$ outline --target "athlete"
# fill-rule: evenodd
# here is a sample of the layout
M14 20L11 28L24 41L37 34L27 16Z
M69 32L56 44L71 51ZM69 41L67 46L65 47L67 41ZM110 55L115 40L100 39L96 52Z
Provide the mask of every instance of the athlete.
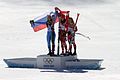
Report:
M77 55L76 54L76 49L75 36L75 32L77 31L77 27L74 22L72 17L69 17L68 24L69 22L68 29L68 36L69 50L69 54L71 55ZM74 50L73 54L72 53L72 44L74 48Z
M67 51L66 38L66 34L68 29L68 25L69 13L71 11L63 11L61 10L57 7L55 7L55 12L56 10L57 15L59 18L59 28L58 37L59 35L58 40L58 53L57 53L59 56L59 39L61 42L62 53L60 54L65 55L67 55L64 53L69 53ZM65 48L65 52L64 50Z
M59 24L60 36L61 45L62 51L61 55L66 55L67 51L66 37L66 32L67 34L66 30L66 26L65 28L66 22L65 15L61 14L60 18L59 16L59 22L60 20ZM65 53L64 51L65 48Z
M51 15L48 15L47 18L47 23L46 21L47 29L47 43L49 52L48 55L54 55L55 47L55 37L56 35L54 29L54 21ZM52 51L51 48L51 41L52 43Z

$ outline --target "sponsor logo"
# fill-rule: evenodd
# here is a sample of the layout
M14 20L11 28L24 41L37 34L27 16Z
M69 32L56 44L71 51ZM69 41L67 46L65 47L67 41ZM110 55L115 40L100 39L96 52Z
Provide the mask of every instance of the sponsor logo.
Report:
M54 62L54 58L43 58L43 62L45 62L47 64L52 64Z

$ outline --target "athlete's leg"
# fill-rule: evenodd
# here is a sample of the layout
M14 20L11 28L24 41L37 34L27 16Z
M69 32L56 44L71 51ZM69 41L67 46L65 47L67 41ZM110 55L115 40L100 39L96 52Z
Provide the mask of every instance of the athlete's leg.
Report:
M52 52L54 55L55 47L55 39L56 35L55 32L52 32Z
M52 53L51 52L51 43L50 45L51 37L51 32L47 32L47 42L49 53L48 54Z

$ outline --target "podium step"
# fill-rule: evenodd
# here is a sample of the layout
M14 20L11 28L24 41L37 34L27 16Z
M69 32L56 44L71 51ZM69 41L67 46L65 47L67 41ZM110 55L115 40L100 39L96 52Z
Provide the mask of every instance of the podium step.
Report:
M74 60L69 60L65 62L67 70L68 69L99 69L103 60L104 59L78 59Z

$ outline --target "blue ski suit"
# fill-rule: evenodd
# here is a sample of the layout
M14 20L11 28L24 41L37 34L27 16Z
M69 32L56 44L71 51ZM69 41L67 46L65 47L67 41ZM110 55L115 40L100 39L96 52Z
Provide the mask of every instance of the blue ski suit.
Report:
M55 39L56 35L54 29L55 28L51 25L52 24L48 22L46 23L47 25L47 42L49 53L50 53L54 53L55 49ZM51 51L51 41L52 43L52 52Z

